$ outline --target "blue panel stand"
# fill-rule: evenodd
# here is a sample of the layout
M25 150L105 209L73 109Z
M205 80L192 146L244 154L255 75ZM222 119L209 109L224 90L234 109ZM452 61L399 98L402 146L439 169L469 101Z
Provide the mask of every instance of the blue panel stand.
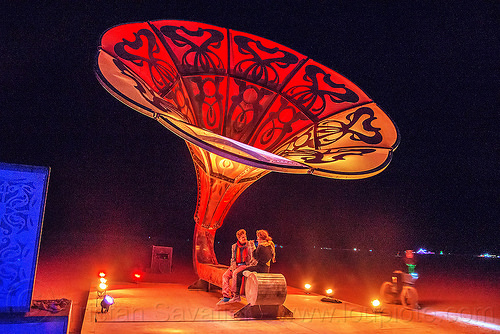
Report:
M0 295L0 313L14 313L29 312L31 304L43 219L50 169L46 167L29 166L0 163Z

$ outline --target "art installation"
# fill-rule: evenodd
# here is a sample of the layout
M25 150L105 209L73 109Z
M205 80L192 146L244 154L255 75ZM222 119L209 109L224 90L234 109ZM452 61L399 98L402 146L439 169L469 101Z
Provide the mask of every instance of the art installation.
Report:
M46 167L0 163L0 232L2 237L0 243L0 313L30 312L38 255L50 172L50 168Z
M272 171L314 175L338 179L359 179L376 175L386 168L399 142L399 135L395 124L363 91L347 79L334 71L291 49L266 39L245 33L202 23L172 20L161 20L148 22L124 24L111 28L103 34L97 58L96 74L98 79L107 91L128 106L154 119L186 141L195 165L198 184L198 195L196 208L193 259L195 269L201 278L202 264L218 264L214 250L214 237L232 204L244 190L261 177Z

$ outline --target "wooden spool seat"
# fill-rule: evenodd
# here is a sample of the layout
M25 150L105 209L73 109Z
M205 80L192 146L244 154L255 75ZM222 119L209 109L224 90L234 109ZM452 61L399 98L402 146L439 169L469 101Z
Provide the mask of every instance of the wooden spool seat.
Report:
M260 273L245 271L244 274L246 276L245 291L246 297L248 304L234 314L234 318L266 318L289 317L293 317L293 313L283 305L285 301L287 293L287 286L285 277L281 274L273 273Z
M260 273L252 272L246 277L245 290L245 295L247 300L250 305L280 305L284 303L287 293L286 279L282 274L270 273Z
M285 277L281 274L273 273L260 273L245 271L245 293L248 304L233 314L235 318L264 318L293 317L293 313L283 305L285 301L287 293L287 286ZM222 287L222 277L228 266L222 265L206 264L198 263L197 268L199 280L189 287L191 289L203 289L209 292L211 285Z

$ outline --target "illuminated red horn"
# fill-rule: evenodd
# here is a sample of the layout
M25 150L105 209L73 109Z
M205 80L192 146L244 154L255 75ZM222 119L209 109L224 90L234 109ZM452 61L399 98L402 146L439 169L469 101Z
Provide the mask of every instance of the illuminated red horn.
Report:
M269 40L245 33L196 22L162 20L120 25L110 29L103 34L97 60L96 73L101 84L115 97L132 108L156 120L186 141L196 168L198 183L198 198L195 216L196 225L194 253L195 270L199 263L217 263L213 248L214 236L235 199L252 183L270 171L293 173L307 173L331 178L356 179L373 176L386 168L399 141L398 129L388 116L358 87L341 75L293 50Z

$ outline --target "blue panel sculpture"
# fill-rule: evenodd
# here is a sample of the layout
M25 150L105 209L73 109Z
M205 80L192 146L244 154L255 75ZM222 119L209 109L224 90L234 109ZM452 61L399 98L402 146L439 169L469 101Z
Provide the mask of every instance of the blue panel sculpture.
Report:
M30 308L40 241L50 168L44 167L29 166L0 163L0 312L28 312Z

